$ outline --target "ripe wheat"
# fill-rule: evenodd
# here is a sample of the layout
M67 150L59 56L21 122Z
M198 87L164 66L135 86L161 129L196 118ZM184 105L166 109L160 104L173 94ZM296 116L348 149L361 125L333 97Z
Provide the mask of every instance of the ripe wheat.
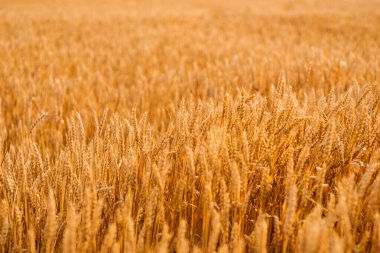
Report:
M112 1L108 3L83 1L17 1L3 1L0 17L0 252L263 252L380 252L380 91L378 83L380 74L380 22L377 1L276 1L191 1Z

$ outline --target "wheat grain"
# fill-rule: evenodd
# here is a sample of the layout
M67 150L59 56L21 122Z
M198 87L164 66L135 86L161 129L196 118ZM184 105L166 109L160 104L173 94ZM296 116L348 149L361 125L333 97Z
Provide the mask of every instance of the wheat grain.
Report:
M379 190L380 118L379 63L376 56L380 55L378 11L378 1L299 1L295 4L288 0L248 2L244 0L209 2L164 0L91 2L87 0L75 1L5 1L1 4L0 27L0 228L0 252L323 252L378 252L380 248L380 203Z

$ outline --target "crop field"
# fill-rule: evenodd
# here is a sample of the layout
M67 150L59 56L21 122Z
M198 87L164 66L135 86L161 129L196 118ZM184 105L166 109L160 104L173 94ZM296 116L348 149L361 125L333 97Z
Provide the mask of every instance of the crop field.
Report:
M338 0L219 0L115 0L109 1L91 0L0 0L0 252L103 252L147 253L160 252L229 253L302 252L380 252L380 1Z

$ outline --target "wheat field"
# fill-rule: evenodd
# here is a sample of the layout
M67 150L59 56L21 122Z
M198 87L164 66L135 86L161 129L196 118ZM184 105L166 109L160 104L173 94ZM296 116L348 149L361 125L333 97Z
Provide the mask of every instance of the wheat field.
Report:
M125 1L55 0L1 0L0 9L0 252L123 252L128 253L163 252L261 252L380 252L380 2L376 0L307 0L250 1L160 0Z

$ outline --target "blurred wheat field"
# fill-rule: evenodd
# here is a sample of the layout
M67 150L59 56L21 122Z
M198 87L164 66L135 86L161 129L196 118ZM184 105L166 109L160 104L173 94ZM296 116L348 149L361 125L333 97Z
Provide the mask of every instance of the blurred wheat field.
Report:
M380 2L376 0L362 2L353 0L203 1L143 0L117 1L62 0L46 1L0 1L0 252L237 252L380 252Z

